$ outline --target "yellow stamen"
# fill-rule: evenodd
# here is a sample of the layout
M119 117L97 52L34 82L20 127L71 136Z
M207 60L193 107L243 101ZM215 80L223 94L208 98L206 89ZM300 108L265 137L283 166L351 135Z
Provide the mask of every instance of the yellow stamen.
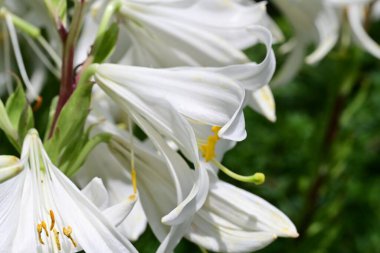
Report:
M69 226L65 228L64 226L63 231L64 235L70 239L74 247L77 247L77 243L76 242L72 237L71 235L72 231L72 227L70 226Z
M59 237L59 233L54 227L53 231L55 240L58 250L61 250L61 245Z
M215 134L210 136L209 136L207 140L207 143L200 146L200 150L202 151L202 156L205 158L206 162L210 161L216 157L215 149L217 143L220 138L219 139L218 133L221 128L222 127L217 126L213 126L211 129L211 131Z
M53 230L55 223L55 216L53 211L51 209L49 212L51 220L50 231Z
M41 237L42 233L42 229L43 229L41 224L37 224L37 229L39 242L44 245L44 241L42 239L42 235Z
M46 223L45 221L42 221L41 224L43 230L44 230L47 237L49 236Z

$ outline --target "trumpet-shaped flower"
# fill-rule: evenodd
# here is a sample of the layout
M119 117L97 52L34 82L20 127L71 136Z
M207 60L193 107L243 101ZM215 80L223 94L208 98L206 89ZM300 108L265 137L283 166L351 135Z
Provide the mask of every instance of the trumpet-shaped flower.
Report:
M243 5L233 1L226 2L219 0L205 0L203 1L194 1L186 7L181 7L159 3L149 4L134 2L123 3L120 10L121 17L124 18L124 23L130 43L121 62L125 64L154 67L195 66L224 66L233 64L246 63L249 59L239 50L258 43L257 35L245 28L255 25L262 25L267 12L263 3L248 5Z
M264 247L278 237L296 237L297 233L293 224L284 214L264 200L252 194L217 179L213 172L210 172L210 189L204 205L191 217L186 225L181 227L173 237L185 235L186 238L207 249L224 252L249 252ZM129 177L130 162L133 158L137 173L137 186L139 191L141 203L147 217L148 222L157 238L162 241L169 233L169 228L162 221L162 217L176 205L176 200L172 193L175 189L172 179L168 173L164 173L168 169L162 157L137 140L132 141L129 136L114 128L111 132L117 135L110 145L113 154L119 158L120 164L114 159L109 159L109 174L101 173L108 182L108 187L121 186L120 178ZM94 163L90 167L86 166L77 177L83 183L91 178L91 174L95 174L103 168ZM184 180L183 184L191 184L195 179L194 171L185 168L181 166L176 169ZM101 154L112 154L104 147L99 147L93 154L94 159ZM173 249L175 243L166 249ZM141 227L145 221L141 220ZM124 224L128 227L128 220ZM140 215L144 214L140 210ZM203 169L207 169L206 165Z
M339 27L340 23L337 14L334 9L326 7L324 1L314 0L309 1L287 0L273 0L274 4L279 7L294 29L294 37L280 48L285 53L290 52L288 59L279 73L275 80L276 83L281 84L285 83L292 79L297 73L303 63L307 48L311 44L316 44L316 48L311 54L306 57L306 62L310 64L316 63L324 57L333 47L338 39L339 33Z
M149 122L160 132L176 142L191 161L196 161L198 157L198 149L195 138L190 122L194 122L210 128L215 125L220 127L218 135L222 138L238 141L243 140L246 136L244 119L242 108L244 104L245 94L244 89L235 81L221 74L196 68L151 69L139 67L123 66L108 64L102 64L97 67L95 79L101 88L117 103L126 111Z
M266 13L265 4L261 3L233 1L211 0L204 0L200 1L182 1L187 3L185 7L171 2L157 1L137 1L123 2L120 11L119 16L123 21L125 31L121 33L119 44L112 60L121 64L160 68L167 67L190 66L219 67L251 62L241 50L258 43L266 44L268 54L264 61L260 64L261 68L260 72L270 78L261 79L261 86L267 85L273 74L275 66L275 59L271 47L272 39L269 31L264 27L269 27L276 36L279 30L269 18ZM273 99L269 101L263 96L262 92L249 89L248 100L255 100L248 105L271 120L275 120L274 114ZM100 9L101 4L95 4L93 10ZM91 21L88 21L90 27L87 31L92 32ZM269 87L265 87L265 93L270 92ZM256 86L256 82L248 86ZM252 26L255 29L247 29Z
M25 139L22 150L21 159L14 158L13 161L7 157L1 157L0 162L1 167L0 202L0 243L2 252L76 252L83 249L87 252L137 252L130 242L116 231L115 225L121 222L131 207L128 203L134 202L134 200L117 206L113 206L105 210L107 217L79 191L73 183L57 168L52 164L43 147L36 130L30 130ZM99 183L94 182L86 189L88 196L94 190L98 189ZM8 173L2 173L5 171L13 171L16 175L10 178Z
M220 73L226 73L230 76L243 80L260 79L257 74L253 79L248 70L254 63L243 65L236 65L228 67L208 69L194 68L150 69L140 67L122 66L107 64L98 65L95 74L95 80L99 85L147 134L165 158L172 171L171 173L177 187L178 207L166 216L164 220L170 225L178 224L187 220L186 216L192 213L188 210L196 211L203 203L206 191L201 189L207 188L207 173L199 167L207 166L199 161L198 149L200 150L206 162L213 161L216 156L215 149L219 139L224 140L239 141L245 138L244 117L242 111L246 98L242 85ZM176 154L168 147L165 141L160 140L162 135L176 143L182 152L194 165L196 173L197 183L191 188L183 188L179 182L175 166L186 166L176 158ZM201 128L203 132L213 129L214 135L207 138L197 134ZM183 208L188 205L195 205L195 208Z
M380 1L364 0L352 0L350 1L346 0L342 1L332 0L328 0L332 2L331 3L347 9L347 14L349 23L353 34L355 39L360 46L365 50L374 56L380 59L380 45L371 38L364 27L364 23L368 20L375 18L379 19L379 16L376 17L376 12L373 16L368 10L372 11L380 7Z
M322 1L316 0L309 1L287 0L275 0L273 1L284 14L294 28L295 35L294 38L280 48L284 52L291 52L285 65L276 78L275 83L280 84L285 83L292 79L302 65L306 52L307 47L311 44L317 44L316 49L305 58L307 64L312 64L316 63L325 57L337 43L339 36L339 31L344 23L346 16L352 33L358 45L375 57L380 58L380 47L368 34L364 27L365 20L369 20L378 18L375 11L380 5L380 1L364 0L326 0ZM374 10L374 15L371 15L371 10Z

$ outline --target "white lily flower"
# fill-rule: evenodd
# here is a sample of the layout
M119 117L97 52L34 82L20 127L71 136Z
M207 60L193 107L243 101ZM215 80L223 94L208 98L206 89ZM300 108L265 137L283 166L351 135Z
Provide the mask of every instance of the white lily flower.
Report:
M286 44L282 46L281 50L284 52L291 52L286 62L275 80L276 85L286 83L292 79L295 76L302 65L306 54L307 47L311 44L317 45L314 51L306 57L306 62L309 64L314 64L321 60L333 47L336 43L339 35L339 19L335 10L326 6L323 1L317 0L302 1L298 0L273 0L274 4L281 10L294 28L294 38Z
M1 168L0 172L13 170L17 175L9 179L0 178L0 229L0 243L2 251L7 252L76 252L83 249L87 252L137 252L131 243L116 231L115 225L123 220L131 205L123 203L119 206L113 206L104 211L112 223L96 208L60 170L53 165L45 151L36 130L31 129L25 139L22 150L21 159L12 162L8 159L0 159L0 165L9 165ZM93 190L99 189L99 182L93 182L87 189L87 195ZM5 173L0 173L2 177Z
M345 17L344 13L346 12L349 24L353 35L358 45L375 57L380 58L380 46L368 34L364 27L364 20L368 12L370 6L374 11L374 15L366 17L369 19L376 18L375 9L380 5L380 1L376 0L325 0L321 1L317 0L306 1L292 0L274 0L275 5L281 10L294 28L295 37L281 48L283 52L287 52L292 51L287 61L275 80L275 84L282 84L287 82L293 78L302 65L305 58L306 63L311 64L317 63L327 55L337 43L342 25ZM311 44L315 44L316 48L312 53L305 57L307 48Z
M275 59L271 47L272 39L270 33L264 26L272 30L277 38L281 37L277 28L267 15L264 3L240 3L240 1L203 0L201 1L189 1L185 7L162 1L147 1L133 1L123 4L120 12L125 18L124 24L125 31L120 33L121 40L112 60L121 64L154 67L200 66L217 67L251 62L240 50L261 42L266 45L268 54L264 61L258 65L267 67L261 69L259 75L267 75L266 82L260 85L267 85L273 74L275 66ZM252 94L247 94L248 100L256 101L248 103L252 108L273 121L274 109L271 105L274 101L267 102L259 93L248 88ZM100 9L101 4L96 4L93 9ZM270 92L268 85L264 92ZM272 110L269 114L265 114L268 110ZM253 83L248 86L257 85ZM267 110L262 110L263 106Z
M123 66L108 64L100 64L96 70L95 79L101 88L117 103L130 113L137 115L152 123L160 132L176 142L184 153L194 162L198 157L198 150L193 132L189 123L194 122L210 128L215 125L220 127L218 135L222 138L238 141L243 140L246 136L243 112L242 111L245 95L244 89L235 81L220 74L196 68L150 69L141 67Z
M352 30L354 36L359 45L369 53L380 60L380 45L371 38L368 34L364 27L365 16L368 15L368 8L371 3L375 9L376 5L380 6L380 1L374 1L368 0L364 1L360 1L344 1L347 2L345 7L347 8L348 20Z
M278 237L298 237L297 231L291 221L280 211L264 200L254 195L229 184L220 181L211 173L211 187L205 203L188 222L187 226L183 226L176 230L176 235L180 237L185 234L186 238L203 247L212 251L231 252L247 252L263 248ZM141 202L149 223L156 237L162 241L169 232L169 228L162 223L162 218L177 203L173 194L175 187L169 173L162 173L167 170L165 162L163 158L145 147L136 139L131 145L130 138L126 135L116 130L112 132L118 135L111 144L113 154L117 156L125 168L130 169L129 165L130 159L133 159L137 169L137 185L139 190ZM185 180L183 184L191 184L195 179L194 171L179 166L177 170ZM114 175L127 175L129 172L113 162L111 166ZM115 176L109 186L113 184L121 185ZM91 170L102 170L101 166L94 166ZM106 149L102 148L97 151L105 154ZM175 243L166 248L172 250ZM131 149L134 153L134 158L132 158Z
M144 130L162 154L166 156L167 163L172 169L173 179L177 182L178 208L166 216L164 220L168 224L178 224L185 219L189 208L183 209L182 205L191 205L193 200L197 209L203 204L204 192L200 190L207 179L204 169L198 170L202 166L211 166L208 164L199 162L198 148L201 152L206 162L213 161L216 157L215 148L217 143L220 139L239 141L245 138L244 119L242 108L245 100L244 89L238 84L225 76L218 73L219 69L208 69L209 71L199 68L149 69L140 67L122 66L107 64L97 65L95 80L104 91ZM178 182L175 170L175 155L169 155L172 151L164 141L159 140L160 133L175 142L183 153L195 166L197 182L191 191L183 190ZM235 66L220 68L233 76L241 75L240 79L249 78L248 72L238 73ZM212 130L213 134L207 137L197 134L202 127L202 132Z
M248 6L244 6L233 1L225 2L218 0L195 1L186 8L157 3L148 5L136 2L124 2L120 10L121 16L125 18L125 27L130 38L130 46L121 62L130 65L134 65L154 67L195 66L224 66L232 64L247 63L247 58L239 49L248 47L258 42L255 34L246 30L247 26L259 25L266 13L265 5L261 3Z
M146 132L153 142L155 142L154 132L162 134L175 142L186 157L193 162L197 172L200 164L198 150L201 150L206 162L211 161L216 157L215 146L220 139L235 141L240 141L246 137L244 118L242 110L245 100L244 89L238 84L224 75L220 75L216 69L208 69L209 71L199 68L148 69L140 67L122 66L107 64L102 64L97 67L95 79L102 89L133 118L136 123ZM212 136L197 135L201 128L201 132L208 132L212 129ZM235 66L221 68L232 74ZM245 76L245 72L235 74ZM166 153L160 148L161 152Z

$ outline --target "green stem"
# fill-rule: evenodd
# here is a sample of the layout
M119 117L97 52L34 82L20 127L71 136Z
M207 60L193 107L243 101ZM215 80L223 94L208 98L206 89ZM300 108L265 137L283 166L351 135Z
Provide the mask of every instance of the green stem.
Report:
M332 148L337 140L337 136L341 129L342 117L344 115L345 109L351 102L347 100L348 98L358 80L360 72L360 60L352 63L352 71L343 70L346 77L343 80L337 90L333 90L333 100L328 109L328 117L323 134L321 145L317 157L318 158L317 169L315 179L310 185L308 192L307 192L305 205L299 228L299 233L301 237L304 236L311 224L312 224L313 218L318 209L317 202L318 204L321 189L325 185L329 178L331 173L331 168L329 168L331 164L331 160L333 157ZM350 75L346 76L347 71Z
M121 7L121 1L117 0L115 1L113 1L108 4L104 13L98 29L97 36L95 37L98 37L104 33L107 29L109 23L114 14L114 13L118 12Z

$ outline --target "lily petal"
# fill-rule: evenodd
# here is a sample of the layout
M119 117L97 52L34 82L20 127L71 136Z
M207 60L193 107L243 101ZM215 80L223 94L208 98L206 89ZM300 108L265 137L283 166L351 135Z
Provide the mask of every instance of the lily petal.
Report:
M368 34L365 30L362 23L364 8L362 5L354 5L354 4L348 6L348 19L355 37L361 46L371 54L376 57L380 59L380 48L379 44L374 41Z
M104 210L108 205L108 193L102 181L99 177L94 177L87 186L82 189L82 193L93 203L101 210Z
M264 247L279 236L292 237L297 237L298 235L292 222L279 210L264 200L250 193L222 181L217 180L212 183L209 195L204 206L197 214L194 218L191 231L186 238L210 250L220 252L250 252Z

